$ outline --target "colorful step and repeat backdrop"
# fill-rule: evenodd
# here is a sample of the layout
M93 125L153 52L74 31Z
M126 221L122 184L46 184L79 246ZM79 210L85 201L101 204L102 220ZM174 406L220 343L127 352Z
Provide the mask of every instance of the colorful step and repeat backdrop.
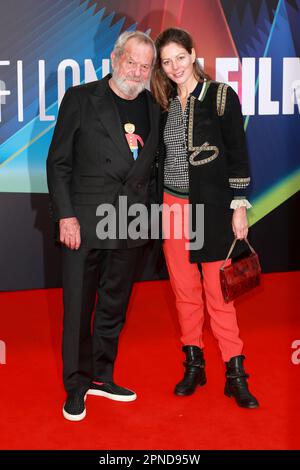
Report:
M0 290L48 287L60 285L59 250L53 243L53 228L49 218L45 163L60 103L66 89L70 86L103 78L110 70L110 55L114 42L122 31L140 29L155 38L162 29L172 26L186 28L195 38L198 59L213 79L227 82L238 92L241 102L251 162L252 183L250 198L253 207L249 214L252 240L260 255L264 272L300 269L299 239L300 177L300 0L129 0L125 1L35 0L0 1L0 185L1 261ZM142 279L157 278L166 274L149 263L141 275Z

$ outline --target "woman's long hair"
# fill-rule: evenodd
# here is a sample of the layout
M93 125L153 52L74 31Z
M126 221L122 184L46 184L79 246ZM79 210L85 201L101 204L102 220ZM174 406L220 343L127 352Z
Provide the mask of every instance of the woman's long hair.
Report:
M181 46L190 54L191 54L194 47L193 40L189 33L184 30L176 28L168 28L159 34L155 42L157 51L157 55L151 78L151 91L163 110L168 110L169 102L176 90L176 84L168 78L162 68L161 61L161 49L171 43L175 43ZM202 69L199 63L196 59L193 65L195 78L199 81L210 78Z

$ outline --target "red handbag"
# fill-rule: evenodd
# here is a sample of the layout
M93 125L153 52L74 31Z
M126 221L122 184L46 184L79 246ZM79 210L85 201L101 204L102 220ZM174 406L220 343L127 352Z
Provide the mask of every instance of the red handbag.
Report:
M236 298L252 289L260 284L261 269L258 256L246 238L245 241L249 246L251 253L244 258L234 261L229 265L225 267L225 263L229 258L235 246L237 239L235 238L231 246L227 256L220 269L220 279L223 296L225 302L228 303Z

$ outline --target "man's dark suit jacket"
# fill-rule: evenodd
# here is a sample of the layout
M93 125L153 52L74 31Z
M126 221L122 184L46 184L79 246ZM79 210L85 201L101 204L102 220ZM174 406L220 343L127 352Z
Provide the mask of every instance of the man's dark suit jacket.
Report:
M149 135L136 161L134 160L126 139L115 101L110 90L108 82L110 74L102 80L74 87L68 89L62 101L47 161L47 172L49 192L54 220L70 217L77 217L80 223L82 243L94 248L123 248L143 245L148 241L144 239L108 240L99 240L96 234L96 226L100 219L96 214L96 209L100 204L109 203L114 205L118 217L118 196L127 196L128 206L135 203L149 204L150 180L152 178L155 153L158 143L159 109L150 92L146 91L150 128Z

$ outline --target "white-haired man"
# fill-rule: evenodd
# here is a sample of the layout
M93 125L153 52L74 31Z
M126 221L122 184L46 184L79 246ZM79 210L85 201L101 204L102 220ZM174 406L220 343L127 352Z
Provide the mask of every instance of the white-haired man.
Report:
M128 223L125 212L121 213L120 196L126 197L128 206L137 203L148 205L149 201L149 188L155 153L158 142L159 108L147 88L155 55L154 42L144 32L124 32L117 41L111 56L113 73L98 81L68 89L62 102L47 161L48 186L54 218L59 228L59 237L62 247L63 290L64 296L63 361L63 374L67 398L63 408L63 414L66 419L74 421L82 420L86 414L85 402L86 394L97 395L119 401L131 401L136 399L136 393L113 383L113 370L117 352L119 335L124 323L137 263L142 245L146 244L148 239L124 236L124 223L127 230ZM99 231L99 211L97 207L102 204L109 204L116 210L116 219L123 228L106 238ZM97 300L93 324L91 322L96 296Z

